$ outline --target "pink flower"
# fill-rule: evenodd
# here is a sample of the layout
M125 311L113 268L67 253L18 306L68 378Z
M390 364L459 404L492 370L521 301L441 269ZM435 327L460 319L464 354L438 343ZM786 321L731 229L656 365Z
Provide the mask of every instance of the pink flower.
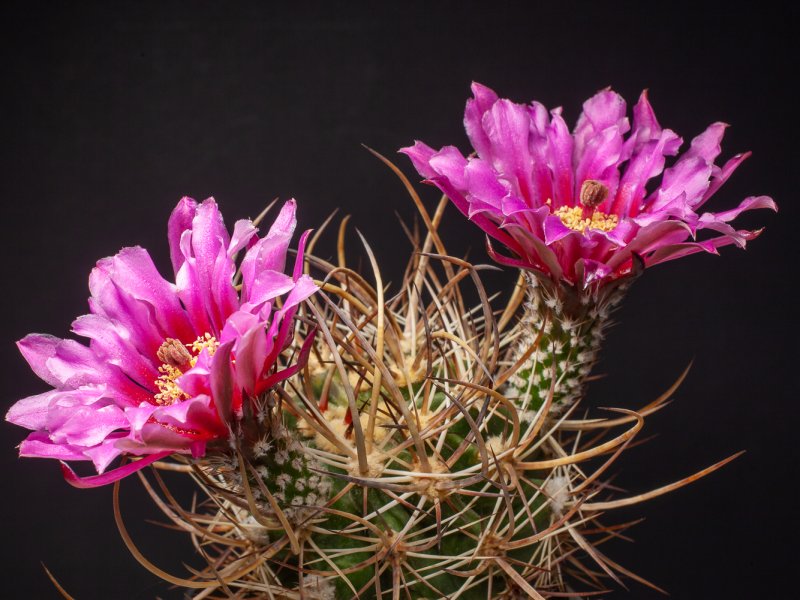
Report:
M436 151L421 142L400 151L409 156L418 171L452 200L456 207L492 238L507 247L515 256L502 256L489 245L489 250L495 260L585 288L624 276L632 271L637 256L646 267L701 251L717 253L718 248L732 243L742 248L761 231L736 230L729 224L743 211L758 208L778 209L768 196L749 197L734 209L716 213L698 211L750 154L736 155L720 167L714 164L726 126L722 123L711 124L669 168L664 169L666 156L676 156L683 140L671 130L660 128L644 91L633 110L633 130L627 121L625 100L611 90L603 90L585 102L574 131L570 133L559 108L549 111L537 101L525 106L500 98L487 87L473 83L473 98L467 101L464 124L478 157L465 158L453 145ZM697 239L699 232L718 234ZM657 185L649 183L661 176Z
M294 315L299 304L318 289L311 279L302 273L304 241L308 232L302 236L292 276L284 274L287 250L296 224L294 200L286 202L266 236L260 239L251 220L238 220L230 236L213 198L199 204L186 197L179 202L169 219L168 236L176 284L170 283L159 275L147 251L139 247L125 248L116 255L99 261L89 277L89 314L75 319L72 332L89 339L89 345L41 334L28 335L17 344L34 372L55 389L17 401L6 415L7 421L34 430L20 446L20 456L92 461L100 474L120 454L147 455L147 458L105 474L80 480L67 466L65 472L71 483L85 486L106 484L173 452L203 455L209 442L229 438L231 421L243 414L243 404L294 373L307 356L310 343L305 343L295 365L280 369L278 356L293 340ZM241 292L234 286L237 254L246 249L241 265ZM279 309L274 301L284 295Z

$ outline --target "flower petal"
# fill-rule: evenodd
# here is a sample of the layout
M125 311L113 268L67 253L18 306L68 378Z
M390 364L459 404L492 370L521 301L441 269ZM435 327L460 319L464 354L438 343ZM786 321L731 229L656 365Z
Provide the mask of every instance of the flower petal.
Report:
M196 213L197 207L197 203L191 198L185 197L180 200L170 216L168 226L168 238L170 250L170 255L174 273L177 274L185 259L180 246L181 238L184 231L191 229L192 221Z
M33 430L43 429L46 427L49 408L50 404L54 397L59 392L52 390L44 393L27 397L17 401L8 411L5 417L8 422Z
M241 264L242 282L242 299L246 302L254 302L252 289L255 284L257 276L264 271L284 272L287 251L296 226L296 202L292 199L285 203L266 236L258 241L248 250Z
M114 470L98 475L86 477L80 477L64 462L61 463L62 471L65 481L74 487L82 489L98 487L113 483L129 475L134 473L172 453L171 451L165 451L154 454L152 454L134 462L130 462Z
M533 184L532 176L534 164L529 145L529 137L531 133L531 120L527 108L506 100L498 100L483 116L482 125L492 145L491 164L496 171L503 173L515 194L526 200L530 207L538 207L544 203L549 194ZM544 183L544 179L538 183Z
M155 381L160 375L152 360L143 356L135 346L130 342L128 330L111 320L100 315L83 315L75 320L72 325L73 333L91 339L91 348L95 356L109 364L114 365L144 389L153 390Z
M548 148L548 159L547 164L551 172L553 190L552 201L552 208L555 209L561 206L568 206L573 204L573 181L572 158L574 147L573 139L569 132L568 128L561 115L560 110L554 110L551 114L551 121L547 128Z
M770 209L777 212L778 208L773 199L767 196L756 196L754 197L749 197L742 201L736 208L715 213L704 213L700 218L701 227L710 223L719 222L727 222L731 221L737 217L743 212L750 210L761 209Z
M57 443L66 443L73 446L84 447L91 447L102 443L110 434L127 428L128 421L124 413L118 406L108 405L101 408L97 408L90 406L83 406L73 407L69 412L69 417L56 431L50 430L50 438Z
M89 348L73 340L66 340L43 334L30 334L17 343L18 348L33 370L40 378L58 389L71 388L76 388L86 384L101 383L109 376L109 369L96 358Z
M121 324L130 334L130 340L141 353L153 356L166 337L174 337L188 340L194 338L195 334L188 317L180 302L175 286L166 281L158 272L148 252L141 247L130 247L122 250L115 256L98 261L90 276L91 307L93 312Z
M471 86L473 98L467 100L464 118L464 126L471 143L481 158L491 161L493 157L492 143L483 127L483 115L490 110L494 103L498 100L498 96L489 88L474 81Z
M411 159L412 163L416 169L423 177L428 178L434 177L437 175L430 165L430 159L437 153L432 148L419 141L415 141L413 146L403 147L397 152L405 154Z
M680 143L680 138L669 129L662 131L659 138L645 142L632 157L621 180L617 195L606 212L613 213L621 217L631 216L637 214L645 195L648 181L663 171L666 156L674 153Z
M573 165L577 166L584 162L587 149L592 140L604 134L607 130L612 129L614 133L613 137L620 137L629 130L628 120L625 115L626 111L626 103L622 97L609 89L600 91L583 104L583 110L578 119L574 132L574 152Z
M69 444L58 444L51 441L46 433L37 431L30 434L19 446L19 457L44 458L52 458L62 460L91 460L85 454L82 448L70 446Z
M225 318L238 308L238 296L232 282L235 266L232 259L228 254L230 240L221 215L213 198L209 198L198 206L192 222L191 228L183 231L180 242L180 248L184 261L176 274L176 282L180 299L186 307L195 330L200 335L206 332L216 336L223 329Z
M233 417L233 402L234 390L231 360L231 352L233 345L233 340L219 346L211 362L210 377L210 385L215 408L218 416L223 424L229 424Z

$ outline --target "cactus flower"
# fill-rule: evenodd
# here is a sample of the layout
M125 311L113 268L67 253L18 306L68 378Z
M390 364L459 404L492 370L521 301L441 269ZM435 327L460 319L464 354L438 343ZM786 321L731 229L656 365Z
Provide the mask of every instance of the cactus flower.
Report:
M732 244L742 247L761 232L735 229L730 223L742 212L758 208L777 208L768 196L748 197L735 208L719 212L700 212L705 204L750 153L737 154L721 166L715 165L726 124L714 123L692 141L690 147L678 156L682 140L676 133L659 125L645 91L633 109L633 128L629 126L624 98L607 88L587 100L571 134L558 107L550 112L539 102L523 105L499 98L491 89L473 82L473 97L467 101L464 119L466 131L478 156L466 158L452 145L437 151L420 142L400 151L408 155L419 172L448 196L455 206L488 235L511 251L513 256L501 255L488 241L490 254L500 263L516 266L583 289L621 278L635 269L638 256L646 267L701 251L716 253L720 247ZM666 158L679 157L665 170Z
M63 461L91 460L101 475L80 479L64 464L68 481L81 487L109 483L159 458L175 452L203 456L210 441L229 438L232 420L243 415L243 404L296 371L297 365L279 367L278 356L294 338L293 318L299 304L318 289L308 276L302 274L304 234L292 276L284 273L287 250L296 224L294 200L285 203L267 235L259 240L255 226L250 220L238 220L230 236L213 198L199 204L186 197L180 201L169 219L168 234L175 284L161 277L147 251L139 247L125 248L114 256L100 260L89 276L89 314L77 318L72 325L73 333L89 339L88 345L39 333L26 336L17 346L36 374L54 389L16 402L7 413L6 420L34 431L20 445L20 456L55 458ZM104 473L109 464L121 454L146 455L144 459ZM235 285L236 255L246 249L240 264L241 287ZM296 358L301 364L307 354L308 343Z

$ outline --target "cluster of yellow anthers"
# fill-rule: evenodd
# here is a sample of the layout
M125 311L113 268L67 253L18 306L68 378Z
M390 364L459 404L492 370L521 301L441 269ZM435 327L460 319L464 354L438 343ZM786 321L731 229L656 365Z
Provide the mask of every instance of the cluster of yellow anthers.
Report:
M614 229L618 224L619 220L617 215L613 214L608 214L598 211L593 211L590 217L584 217L585 208L581 206L570 207L566 206L561 206L552 213L559 217L564 225L573 230L584 233L586 229L592 229L606 232Z
M181 389L176 380L187 370L195 366L199 355L205 348L210 356L213 356L219 344L215 337L207 332L189 344L184 344L173 338L167 338L158 350L157 355L162 364L158 369L160 374L154 383L160 392L153 396L157 403L163 405L169 405L189 397L189 395Z

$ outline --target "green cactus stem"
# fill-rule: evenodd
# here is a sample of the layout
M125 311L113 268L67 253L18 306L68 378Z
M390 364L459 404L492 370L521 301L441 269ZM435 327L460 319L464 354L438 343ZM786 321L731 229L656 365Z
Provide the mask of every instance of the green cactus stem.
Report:
M560 414L582 396L586 380L594 365L614 308L620 303L630 283L629 279L605 286L599 290L582 290L526 272L526 298L523 315L517 327L518 337L512 348L510 359L511 365L523 361L508 383L506 393L517 405L522 421L534 421L537 411L544 405L553 387L553 400L549 411L554 414Z

